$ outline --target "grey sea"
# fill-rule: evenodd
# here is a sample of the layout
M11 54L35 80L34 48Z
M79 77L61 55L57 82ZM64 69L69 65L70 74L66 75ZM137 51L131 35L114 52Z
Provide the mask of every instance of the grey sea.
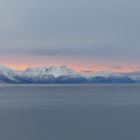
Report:
M0 140L140 140L140 85L134 84L126 84L118 85L116 84L112 85L108 84L104 85L102 84L100 85L1 85L0 88Z

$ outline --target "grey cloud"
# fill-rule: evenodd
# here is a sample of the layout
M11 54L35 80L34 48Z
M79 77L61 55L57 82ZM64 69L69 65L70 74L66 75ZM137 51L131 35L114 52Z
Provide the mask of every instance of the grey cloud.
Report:
M137 63L140 58L140 41L139 43L140 30L139 26L140 22L140 16L139 18L140 8L139 10L140 1L136 0L133 1L129 0L73 0L69 1L63 0L22 0L0 0L0 31L0 55L6 55L6 57L10 57L12 55L21 55L54 56L63 55L66 57L84 57L88 61L89 59L102 60L102 62L111 60L115 60L133 63Z

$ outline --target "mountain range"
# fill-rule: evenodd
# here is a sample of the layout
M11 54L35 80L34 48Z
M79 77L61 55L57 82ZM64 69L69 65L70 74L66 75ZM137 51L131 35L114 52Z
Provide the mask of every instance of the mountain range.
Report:
M9 68L5 66L1 65L0 66L0 83L4 83L27 84L36 84L63 83L140 83L140 71L136 72L128 73L123 73L108 71L90 72L77 72L74 70L66 66L62 66L42 67L28 68L23 71L16 71Z

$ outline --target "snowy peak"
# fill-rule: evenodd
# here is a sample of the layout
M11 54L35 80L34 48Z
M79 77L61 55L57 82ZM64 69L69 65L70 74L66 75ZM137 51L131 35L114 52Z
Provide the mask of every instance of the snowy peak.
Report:
M4 77L10 80L15 80L15 79L17 76L16 72L15 72L9 68L5 66L1 65L0 66L0 75L2 76L6 76Z
M124 75L120 73L114 72L107 70L109 71L100 71L93 74L94 78L95 76L108 77L120 77L124 76Z
M38 77L46 76L50 75L55 77L56 78L60 76L80 76L80 74L75 71L71 69L66 66L59 66L61 67L56 66L52 66L48 68L46 67L31 68L27 68L24 72L23 70L23 75L25 76L32 77L36 76L36 77L40 76Z
M125 75L121 73L114 72L109 70L104 71L92 72L87 73L89 72L81 74L88 78L99 77L125 77Z
M36 68L28 68L21 73L25 76L32 77L42 76L45 76L48 70L48 68L42 67L38 67Z
M42 83L84 83L131 83L137 81L135 82L140 82L140 74L139 72L133 73L124 73L126 74L109 71L90 72L85 72L79 73L72 69L66 66L60 66L42 67L28 68L25 70L21 72L17 72L6 67L2 65L0 65L0 83Z
M48 69L48 74L55 76L53 77L66 76L77 76L80 74L78 73L72 69L71 69L66 66L61 66L59 67L53 66Z
M140 81L140 71L136 71L136 72L127 73L126 75L136 81Z

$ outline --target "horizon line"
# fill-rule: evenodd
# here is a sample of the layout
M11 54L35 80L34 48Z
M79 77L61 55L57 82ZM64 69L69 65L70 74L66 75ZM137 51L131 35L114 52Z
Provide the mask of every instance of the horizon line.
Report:
M123 67L123 68L118 69L112 68L108 66L104 67L106 66L99 66L101 67L97 69L97 68L93 70L94 69L88 69L84 68L86 69L81 69L77 67L68 65L17 65L19 66L15 65L12 65L0 64L0 66L3 66L16 71L23 71L27 69L28 68L38 68L36 67L40 68L47 67L45 68L56 67L60 67L65 66L69 68L75 70L73 71L82 72L92 73L104 71L109 71L121 73L125 73L138 72L140 71L140 69L128 68ZM98 65L97 67L99 67Z

